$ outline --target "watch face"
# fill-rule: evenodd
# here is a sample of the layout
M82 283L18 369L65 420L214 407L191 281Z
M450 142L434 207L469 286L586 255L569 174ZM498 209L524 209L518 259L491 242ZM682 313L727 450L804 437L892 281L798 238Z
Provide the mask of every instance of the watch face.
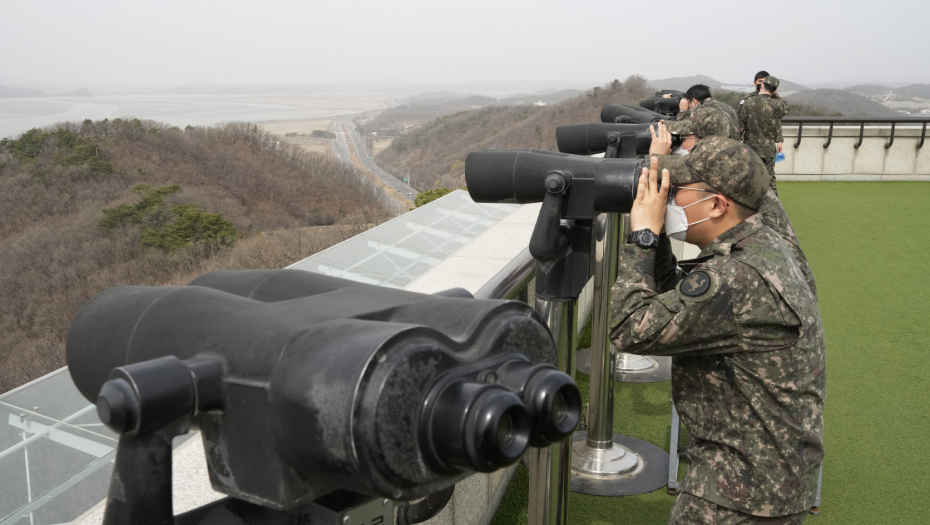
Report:
M646 245L650 245L654 243L655 239L654 234L650 231L643 231L640 236L641 244Z

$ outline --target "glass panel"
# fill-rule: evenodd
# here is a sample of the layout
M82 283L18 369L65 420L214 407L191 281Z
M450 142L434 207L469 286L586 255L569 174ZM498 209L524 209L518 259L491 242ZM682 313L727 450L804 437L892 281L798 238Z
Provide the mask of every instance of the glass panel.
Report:
M470 242L478 235L517 210L520 205L510 204L478 204L473 202L467 192L458 190L454 192L337 245L288 267L396 288L403 288Z
M0 525L52 525L71 522L106 497L119 437L99 421L95 407L80 394L65 367L64 368L5 395L0 395ZM195 434L175 438L175 447Z

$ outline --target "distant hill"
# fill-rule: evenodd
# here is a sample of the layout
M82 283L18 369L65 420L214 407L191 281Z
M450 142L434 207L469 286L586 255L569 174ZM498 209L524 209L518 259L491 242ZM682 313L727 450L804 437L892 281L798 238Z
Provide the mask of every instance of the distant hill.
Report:
M77 97L90 97L94 96L92 92L85 88L80 88L78 89L62 93L58 96Z
M814 89L800 92L784 97L790 104L797 103L821 108L830 113L836 112L846 116L873 116L877 117L890 116L901 116L898 112L868 98L858 94L843 90L833 89Z
M866 96L878 96L887 94L893 91L893 88L884 85L874 84L862 84L848 87L844 90Z
M457 187L464 185L463 161L467 152L489 148L536 148L556 150L555 127L562 125L599 121L600 110L606 104L636 104L654 91L643 76L631 76L622 82L618 81L591 89L578 96L542 107L533 107L530 98L521 106L495 104L477 109L448 114L422 124L422 127L395 138L391 145L378 155L383 164L408 172L414 180L430 186Z
M893 92L897 100L905 100L918 98L925 99L930 99L930 84L913 84L911 85L893 89Z
M707 76L698 74L693 76L685 77L676 77L665 79L649 80L649 84L659 90L666 89L685 91L692 86L696 84L702 84L706 85L712 89L722 89L726 86L739 86L744 85L748 88L752 87L752 82L744 82L730 83L722 82ZM808 87L789 81L783 78L779 77L779 92L796 91L801 91L809 89Z
M49 95L39 90L24 88L16 88L0 85L0 98L30 98L45 97Z
M557 103L581 95L583 91L575 89L568 89L558 91L544 90L549 92L543 93L538 92L530 94L522 94L500 99L498 103L505 105L515 105L519 103L530 104L537 102L543 102L547 104Z
M85 88L81 88L76 90L55 94L50 94L39 90L26 88L16 88L0 85L0 98L32 98L55 97L89 97L94 95L90 91Z

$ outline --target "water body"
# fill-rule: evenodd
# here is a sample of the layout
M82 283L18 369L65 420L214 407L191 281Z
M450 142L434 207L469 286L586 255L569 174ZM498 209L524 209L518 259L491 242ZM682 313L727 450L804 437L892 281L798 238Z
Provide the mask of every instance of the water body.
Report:
M286 103L275 103L266 98L216 95L106 95L82 98L0 99L0 138L15 136L32 128L48 126L59 122L124 118L150 119L181 127L188 125L199 126L235 121L258 122L281 120L320 118L358 113L363 109L332 107L332 104L320 104L327 107L312 108L312 103L297 105Z

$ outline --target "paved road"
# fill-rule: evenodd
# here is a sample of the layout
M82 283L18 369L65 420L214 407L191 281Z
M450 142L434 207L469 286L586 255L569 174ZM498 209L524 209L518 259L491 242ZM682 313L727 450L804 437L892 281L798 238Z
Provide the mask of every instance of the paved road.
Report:
M337 120L342 126L346 133L337 133L337 142L342 141L338 148L334 146L334 149L344 148L344 157L340 157L346 164L351 164L351 159L348 153L348 149L345 143L346 137L353 142L353 146L358 153L362 165L384 182L410 200L413 201L418 193L416 189L403 182L401 178L395 176L385 171L378 166L371 157L371 153L368 152L365 140L360 136L355 126L350 117L344 117ZM337 150L337 156L341 155Z

